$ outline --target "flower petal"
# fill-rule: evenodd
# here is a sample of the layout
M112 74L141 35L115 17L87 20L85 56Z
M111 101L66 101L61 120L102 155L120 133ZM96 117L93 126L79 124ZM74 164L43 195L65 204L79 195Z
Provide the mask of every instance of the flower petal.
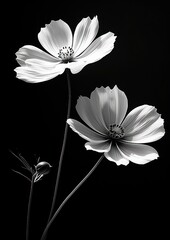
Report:
M116 86L112 89L108 88L110 87L103 88L105 87L97 88L95 89L94 94L98 95L98 99L100 108L100 112L101 112L105 123L108 129L110 124L116 124L120 125L126 113L128 105L128 101L126 96L124 92L120 90L119 90L117 86Z
M80 96L77 102L76 109L79 115L86 124L94 130L102 134L107 136L107 130L103 124L103 122L99 116L100 113L97 113L98 109L94 110L94 103L95 105L93 98L91 99L87 98L89 97L84 97Z
M56 57L58 57L58 53L59 49L65 46L70 47L68 46L72 47L72 33L70 28L69 25L60 19L61 20L55 21L51 21L51 23L46 25L43 29L42 27L41 30L38 35L38 37L39 41L44 48L50 53Z
M103 88L102 86L101 88L97 88L91 93L90 98L90 102L92 110L93 111L97 121L101 124L99 125L103 125L101 126L104 127L104 131L107 135L108 131L108 129L103 118L103 116L100 102L99 93L100 90L98 90Z
M85 144L85 148L88 150L92 150L98 152L102 152L100 153L104 152L108 152L110 150L111 146L111 145L110 141L106 141L104 142L88 142Z
M112 32L109 32L99 37L94 41L93 42L84 52L77 57L76 58L76 59L80 59L87 63L88 64L95 62L101 59L112 51L116 37Z
M65 67L69 68L72 74L75 74L81 71L86 65L87 64L82 61L73 61L75 62L62 63L68 66Z
M45 81L51 79L64 72L65 69L63 65L62 67L59 60L38 48L30 45L26 45L19 49L20 50L16 53L17 59L16 57L17 62L22 66L15 69L16 73L17 71L17 78L21 79L25 81L33 83Z
M125 143L121 143L117 146L122 156L123 156L130 161L137 164L145 164L153 160L158 158L159 157L158 152L152 147L147 145L141 144Z
M106 158L110 161L114 162L118 165L125 165L125 166L129 164L129 160L125 157L122 155L117 146L118 145L112 144L111 148L109 152L105 152L104 154Z
M122 125L125 129L126 136L125 136L124 140L128 142L139 143L146 143L155 141L161 138L162 138L165 133L164 127L163 125L164 121L157 112L156 108L152 106L148 105L142 105L132 110L127 116L122 124Z
M46 61L51 62L58 62L58 60L54 57L45 52L38 48L31 45L26 45L21 48L16 53L17 58L16 59L18 63L22 66L25 65L25 61L29 59L37 59Z
M25 61L25 65L15 68L14 72L15 71L17 72L17 76L16 77L30 83L36 83L46 81L51 79L63 73L65 69L64 66L59 63L50 62L42 60L36 59L29 59Z
M78 121L73 119L68 119L67 122L73 131L77 133L77 134L83 138L88 141L99 142L104 142L107 140L104 137L96 132L95 132Z
M116 124L120 125L122 122L126 114L128 106L128 101L126 96L124 92L120 90L116 85L111 91L110 97L111 99L110 98L111 104L111 106L110 106L113 112L112 114L114 114L116 118L115 121Z
M97 16L92 19L92 21L88 16L87 18L83 18L79 23L76 28L74 34L73 46L74 54L75 57L79 55L81 53L87 48L96 36L98 31L99 26L98 21L98 20Z

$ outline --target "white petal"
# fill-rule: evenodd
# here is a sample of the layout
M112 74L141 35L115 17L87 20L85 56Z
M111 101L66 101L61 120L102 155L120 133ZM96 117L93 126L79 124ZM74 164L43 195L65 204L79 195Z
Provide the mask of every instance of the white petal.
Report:
M93 94L97 95L96 96L96 100L98 98L99 105L99 109L101 113L104 123L107 128L108 130L109 128L110 123L115 122L115 115L113 114L111 114L111 109L110 105L111 101L110 95L111 91L110 87L105 87L107 88L101 87L100 88L96 88L93 92Z
M67 122L70 126L72 130L76 132L77 134L86 140L89 141L105 142L106 140L103 136L92 130L81 123L80 122L73 119L68 119Z
M45 52L38 48L31 45L26 45L21 48L16 53L17 58L16 59L21 66L25 65L25 61L29 59L36 59L43 60L49 62L58 62L58 60L54 57Z
M85 50L90 44L96 36L98 31L99 26L97 16L92 19L92 21L88 16L87 18L83 18L79 23L76 28L74 34L73 46L74 54L75 58L77 56Z
M162 118L159 118L158 120L145 130L144 129L142 133L140 130L140 133L136 133L133 135L125 137L125 141L135 143L148 143L156 141L160 139L164 136L165 132L165 130L163 125L164 121Z
M116 116L115 123L119 125L121 124L126 114L128 106L128 101L126 96L124 92L120 90L116 85L111 92L110 96L111 98L111 108L115 116Z
M104 154L106 158L110 161L114 162L118 165L126 165L124 166L128 165L129 161L126 157L123 156L117 147L117 145L112 144L111 148L109 152L105 152Z
M125 135L125 140L130 142L137 143L146 143L155 141L161 138L165 133L164 127L163 125L164 121L157 112L156 108L152 106L146 105L142 105L132 110L127 116L122 124L122 125L125 129L126 137Z
M62 64L67 64L67 68L69 68L72 74L76 74L80 72L86 65L87 64L82 61L75 61L73 62L64 63Z
M97 88L94 90L95 94L98 95L100 109L100 113L101 111L105 123L108 129L110 124L120 124L122 121L126 113L128 105L128 101L126 96L124 92L120 90L119 90L117 86L116 86L112 89L108 88L110 87L103 88L105 87Z
M29 60L25 61L25 66L18 67L15 69L13 70L17 72L17 76L16 77L30 83L36 83L46 81L51 79L63 73L65 69L61 64L57 63L51 63L43 60L31 59L32 60L28 59Z
M107 136L107 131L102 121L101 122L99 117L98 119L98 114L96 114L97 110L95 111L92 105L93 105L93 99L89 99L88 97L79 97L78 101L77 102L76 109L79 115L86 124L93 129L98 132L102 134Z
M41 30L38 35L38 38L42 46L50 53L56 57L58 57L58 50L63 47L65 46L70 47L68 46L72 47L72 33L70 28L68 24L61 20L57 20L59 21L51 21L51 23L46 25L45 28L41 28Z
M109 141L104 141L106 142L87 142L85 145L86 149L88 150L92 150L98 152L102 152L100 153L104 152L108 152L110 150L111 144Z
M101 124L104 129L104 131L107 135L108 131L108 129L103 118L103 116L101 106L99 95L99 89L103 89L103 87L99 88L97 88L91 93L90 98L90 102L92 110L93 111L97 121Z
M158 158L159 156L157 151L152 147L147 145L141 144L122 143L118 145L118 148L121 154L130 161L137 164L145 164L153 160Z
M76 59L80 59L82 60L88 64L95 62L99 60L111 52L114 46L114 44L116 37L113 33L109 32L99 37L94 41L93 42L84 52L77 57L76 58Z
M64 66L60 65L60 61L58 60L54 57L48 54L40 49L30 45L26 45L19 49L20 50L16 53L17 59L16 59L21 66L22 67L18 67L14 70L17 72L17 78L21 79L25 81L33 83L46 81L51 79L64 72L65 68Z

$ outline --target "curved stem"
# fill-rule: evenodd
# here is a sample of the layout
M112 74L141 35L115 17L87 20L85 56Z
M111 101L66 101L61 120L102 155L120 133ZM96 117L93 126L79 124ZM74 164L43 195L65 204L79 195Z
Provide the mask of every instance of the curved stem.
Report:
M62 164L63 160L64 153L66 142L68 129L68 125L66 121L65 127L63 141L63 143L60 156L58 168L57 174L55 187L53 197L51 208L47 224L49 222L53 213L56 199L58 188L59 182L61 171ZM67 77L68 93L68 104L67 115L66 119L68 119L70 117L71 103L71 88L69 72L71 70L67 69L66 70Z
M29 198L28 203L27 216L26 231L26 240L29 240L29 236L30 222L30 214L32 199L33 191L34 179L34 175L33 175L31 180L31 184Z
M46 227L42 235L41 240L44 240L45 237L49 228L57 216L60 211L66 203L70 198L80 187L88 178L93 172L102 160L104 157L104 155L102 155L93 167L88 173L80 182L71 192L60 205L49 222Z

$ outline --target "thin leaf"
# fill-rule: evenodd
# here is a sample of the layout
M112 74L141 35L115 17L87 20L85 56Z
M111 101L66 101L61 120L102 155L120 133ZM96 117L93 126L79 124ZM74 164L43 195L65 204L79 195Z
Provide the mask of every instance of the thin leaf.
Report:
M29 164L24 157L20 154L19 153L19 158L20 156L21 160L26 168L28 169L32 169L31 168Z
M22 176L28 180L30 183L31 181L31 179L20 172L13 169L11 170L18 174Z
M24 157L20 156L22 155L20 153L18 157L14 152L13 153L10 149L9 151L25 166L25 168L33 174L34 173L32 169L32 167L30 167L30 166Z
M38 157L37 162L38 164L40 160L40 157Z
M36 182L40 180L42 180L43 174L36 174L35 179L34 177L34 182Z

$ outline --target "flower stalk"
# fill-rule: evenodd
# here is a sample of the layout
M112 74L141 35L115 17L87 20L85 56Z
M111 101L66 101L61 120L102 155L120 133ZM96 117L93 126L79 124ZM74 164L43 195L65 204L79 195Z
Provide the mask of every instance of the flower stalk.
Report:
M33 175L31 180L31 184L29 198L28 203L27 216L26 231L26 240L29 240L30 224L30 218L31 206L33 193L34 179L35 175Z
M88 173L79 183L70 193L64 200L60 205L56 211L47 225L42 235L41 240L44 240L49 229L51 225L59 213L66 203L71 197L82 185L90 176L94 171L100 163L104 157L104 153L98 160L91 170Z
M44 161L40 161L40 156L37 161L37 165L34 165L34 168L30 166L26 159L20 154L18 155L13 152L14 151L9 150L12 154L13 155L21 162L23 166L22 167L31 173L31 177L29 177L26 175L18 171L14 170L13 171L26 179L31 183L29 196L27 212L26 229L26 240L29 240L30 224L30 216L32 200L33 191L34 183L35 183L42 179L43 176L48 174L50 172L50 168L52 167L49 163Z
M63 159L66 143L68 129L68 125L66 121L65 127L63 141L60 157L59 162L57 174L55 187L53 197L51 208L47 224L49 222L53 213L56 200L56 196L57 196L59 182L61 171L61 170ZM71 105L71 90L70 77L70 73L69 75L70 70L68 69L66 69L67 78L68 94L68 103L67 114L67 118L65 119L68 119L70 115Z

